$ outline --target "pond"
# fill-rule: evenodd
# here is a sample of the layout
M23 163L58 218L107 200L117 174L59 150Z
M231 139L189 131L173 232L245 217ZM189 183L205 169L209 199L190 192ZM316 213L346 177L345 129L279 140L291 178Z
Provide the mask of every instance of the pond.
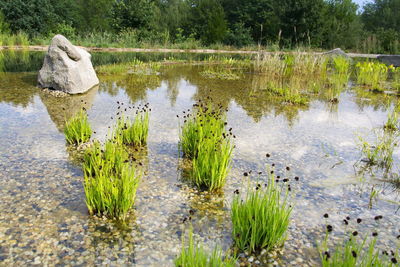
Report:
M241 261L262 266L268 263L280 266L320 266L317 244L323 241L327 222L333 226L332 238L338 242L343 239L345 231L356 230L365 235L377 230L379 248L396 250L400 219L398 188L382 179L382 175L362 172L358 166L362 157L358 143L358 136L369 136L373 129L386 123L389 108L398 101L397 96L374 93L362 93L351 86L340 94L338 101L334 102L315 97L305 105L286 105L266 96L260 88L259 76L247 72L238 80L207 79L201 73L205 66L182 64L162 66L157 75L99 75L100 85L85 94L59 98L46 93L36 87L37 73L43 58L42 52L12 55L4 54L7 72L1 73L0 96L0 265L21 266L34 264L46 266L61 265L85 266L90 265L103 265L171 266L182 245L182 236L191 224L197 239L210 249L217 243L225 250L232 246L230 207L236 189L243 188L249 178L254 181L265 181L273 163L276 175L290 179L293 208L287 240L280 254L266 257L241 254ZM118 106L117 101L126 105L149 104L151 109L148 145L138 156L143 164L144 173L138 189L134 210L126 224L122 225L103 218L89 216L86 208L82 169L73 152L66 144L63 132L65 118L83 106L87 109L90 123L97 139L104 140L113 125ZM227 121L235 136L232 167L222 194L213 194L199 191L185 181L178 146L182 115L198 101L207 97L227 108ZM99 62L117 62L109 54L92 56ZM400 150L394 149L394 170L398 172ZM351 218L348 225L342 224L347 215ZM383 215L383 220L374 220L376 215ZM373 191L379 192L376 198L371 196ZM363 223L357 223L355 218L361 218ZM326 212L330 218L322 217Z

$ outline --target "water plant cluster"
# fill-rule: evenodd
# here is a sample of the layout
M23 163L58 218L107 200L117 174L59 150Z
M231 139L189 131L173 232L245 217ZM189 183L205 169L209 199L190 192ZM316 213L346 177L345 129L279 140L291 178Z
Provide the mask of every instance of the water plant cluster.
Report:
M377 247L377 242L380 234L376 231L365 234L358 232L355 226L362 223L366 220L361 218L353 219L349 216L346 216L343 220L346 230L345 236L340 244L339 244L334 247L330 245L329 240L330 233L333 231L333 227L330 223L326 225L326 234L324 240L318 246L319 254L323 267L354 267L361 266L369 267L378 266L387 267L398 266L398 262L399 256L396 250L382 250ZM377 215L372 219L377 223L383 218L381 215ZM329 214L325 213L322 217L329 218Z
M110 138L105 141L103 146L97 139L88 144L83 153L83 161L82 166L84 174L84 182L83 180L87 206L90 214L95 214L101 216L106 216L112 219L125 219L130 209L134 204L135 198L141 175L134 165L135 160L129 152L131 147L144 147L147 143L149 123L149 113L150 109L147 103L142 107L137 107L136 112L136 116L132 119L128 118L121 110L133 109L129 106L124 108L122 103L117 102L118 106L117 121ZM83 142L87 143L91 137L86 133L90 128L86 112L82 110L66 122L65 136L68 143L80 145Z
M226 130L226 116L223 107L219 106L215 108L200 101L200 102L194 105L194 109L192 113L187 113L183 115L184 123L181 129L179 147L182 152L184 157L192 161L192 166L190 178L193 183L199 187L212 191L220 190L224 186L228 172L231 166L231 161L233 145L231 140L233 136L232 129Z
M363 137L359 136L360 144L359 144L363 158L362 160L370 167L376 166L385 170L386 175L391 171L393 164L393 155L395 147L399 144L400 140L400 123L398 118L400 110L398 105L396 105L388 112L386 124L373 130L374 136L374 142L369 142Z
M125 74L150 75L156 75L161 67L161 62L144 62L138 59L134 59L133 61L129 62L122 63L118 63L103 65L96 67L96 71L101 74L110 74L114 75Z

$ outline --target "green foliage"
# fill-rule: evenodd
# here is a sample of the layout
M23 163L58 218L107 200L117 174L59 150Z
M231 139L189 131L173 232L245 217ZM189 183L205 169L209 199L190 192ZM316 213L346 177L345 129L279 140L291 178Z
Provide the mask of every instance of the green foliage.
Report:
M107 140L103 150L100 144L96 141L85 151L83 167L84 173L84 186L87 206L90 214L104 215L110 218L121 219L125 219L126 215L134 203L137 189L140 177L136 172L135 168L131 164L128 159L128 154L120 144L113 141Z
M149 0L123 0L121 1L115 1L112 8L112 20L113 28L119 31L129 29L138 29L150 31L154 28L152 24L155 18L155 9L154 2Z
M4 33L8 33L9 31L9 25L5 20L4 14L3 14L0 9L0 34Z
M133 120L125 119L123 115L118 119L113 136L118 143L127 145L136 146L144 146L147 144L147 140L149 127L149 111L146 109L140 111Z
M218 43L223 41L226 35L227 31L227 23L225 17L224 10L218 0L194 0L193 5L191 19L191 26L198 39L202 40L203 43L208 44Z
M379 255L379 251L376 247L376 237L368 242L367 243L367 239L360 241L355 237L351 236L348 240L344 241L342 245L338 245L333 252L329 252L326 238L322 245L318 248L319 250L320 257L323 267L355 267L359 266L366 267L389 267L397 265L391 262L391 258L383 254L383 256Z
M226 177L230 169L232 152L233 148L229 139L225 139L217 143L212 139L205 139L200 144L197 151L197 156L193 160L193 166L191 176L191 178L196 185L200 188L205 188L212 192L220 189L225 185Z
M87 115L86 111L82 109L74 116L67 121L66 122L64 130L65 137L67 141L68 144L75 144L79 145L80 144L85 143L90 140L91 134L92 136L92 131L88 121Z
M368 61L360 62L356 63L357 81L358 84L367 86L374 90L380 91L384 91L384 82L386 82L388 75L389 68L383 63Z
M205 251L202 245L195 243L193 236L192 229L190 229L189 234L189 242L186 249L185 242L183 238L181 254L176 258L174 262L176 267L232 267L236 266L236 259L229 257L223 257L223 252L218 246L214 248L210 254Z
M236 247L242 251L255 252L265 249L269 251L283 244L286 238L286 234L288 227L292 209L289 205L287 191L283 190L275 184L274 177L271 176L266 187L259 185L254 189L249 189L243 201L240 194L235 197L232 204L231 216L233 227L232 236ZM282 193L285 196L282 198Z
M387 170L391 170L393 163L393 155L394 149L398 142L398 135L399 135L398 131L382 131L378 130L375 134L375 140L372 144L368 142L361 137L359 137L361 150L362 154L366 159L368 164L372 166L376 165Z
M195 114L188 114L185 122L181 129L179 147L185 157L192 159L197 157L199 149L205 139L211 140L215 144L220 143L224 137L224 136L228 136L225 129L224 122L225 117L221 114L212 110L210 106L206 107L201 104Z

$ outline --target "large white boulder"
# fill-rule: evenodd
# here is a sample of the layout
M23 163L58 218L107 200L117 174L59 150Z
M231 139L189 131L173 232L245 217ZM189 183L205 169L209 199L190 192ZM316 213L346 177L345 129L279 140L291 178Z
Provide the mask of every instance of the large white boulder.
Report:
M52 40L44 60L43 66L39 72L38 81L40 87L45 88L49 88L62 91L71 94L83 93L100 83L91 62L91 55L83 49L72 45L71 42L61 35L56 35Z

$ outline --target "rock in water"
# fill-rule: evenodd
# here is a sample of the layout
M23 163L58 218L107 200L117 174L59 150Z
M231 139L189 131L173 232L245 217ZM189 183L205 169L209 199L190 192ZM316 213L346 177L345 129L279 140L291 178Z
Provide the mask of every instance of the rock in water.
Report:
M63 35L56 35L52 40L44 60L43 66L39 72L38 81L40 87L63 91L70 94L84 93L99 83L99 79L98 79L91 62L91 55L85 50L73 45Z

